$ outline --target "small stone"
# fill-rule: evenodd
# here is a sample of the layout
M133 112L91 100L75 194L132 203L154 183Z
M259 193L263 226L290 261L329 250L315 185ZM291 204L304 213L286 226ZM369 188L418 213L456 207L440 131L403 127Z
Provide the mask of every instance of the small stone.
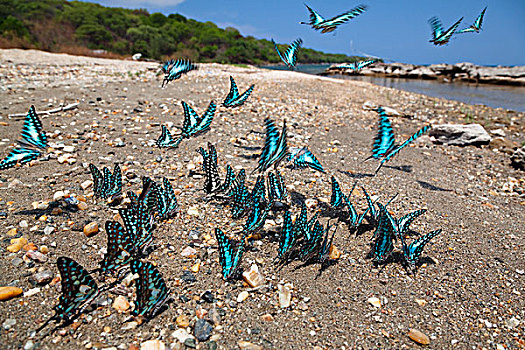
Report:
M213 329L212 325L208 322L207 321L202 319L198 319L195 323L194 330L194 334L198 341L206 341L210 336Z
M427 303L427 301L423 299L415 299L416 303L420 306L425 306Z
M130 304L125 296L120 295L116 297L113 303L112 307L119 312L124 312L128 310L130 308Z
M183 315L179 315L176 319L176 323L178 327L184 328L188 327L190 323L188 318L186 315L182 314Z
M221 316L217 308L215 307L214 307L208 312L208 316L207 319L216 325L220 324L221 318Z
M62 149L64 152L71 153L75 152L75 147L73 146L64 146Z
M375 297L371 297L367 299L367 302L376 307L379 308L381 307L381 302L379 298Z
M12 244L7 247L6 250L12 253L16 253L20 251L22 249L23 245L18 243L14 243L16 244Z
M426 345L430 344L430 340L428 336L420 331L416 329L409 329L408 335L410 338L411 339L417 343L424 345Z
M211 340L207 343L208 347L208 350L217 350L218 346L216 342L212 340Z
M49 248L45 245L41 245L39 251L44 254L50 253L49 252Z
M11 229L7 232L7 236L10 237L16 236L18 234L18 230L17 228L13 228ZM25 221L27 225L27 221L23 220L20 222L20 226L22 227L22 221L24 221Z
M161 341L157 339L153 340L149 340L145 342L141 343L140 350L165 350L166 348L165 344Z
M55 231L55 228L51 226L46 226L44 229L44 234L48 235Z
M241 350L261 350L263 349L262 346L257 345L249 342L247 341L242 341L242 340L237 343L240 349Z
M291 293L287 286L282 285L278 285L278 294L279 304L281 308L286 308L290 306L291 304Z
M187 214L191 216L199 216L200 214L198 209L197 206L192 206L194 207L190 207L187 211Z
M87 180L83 182L82 181L81 185L80 185L83 190L85 190L93 185L93 181L89 180Z
M193 283L197 281L197 280L194 274L190 271L184 271L181 277L182 280L187 283Z
M20 181L21 180L16 179L15 179L8 184L8 189L9 189L19 186L24 184Z
M196 310L196 317L200 319L203 319L208 313L208 311L207 310L203 308L200 308Z
M191 338L189 338L184 341L184 346L188 348L196 348L196 343L195 339Z
M318 201L316 199L310 198L305 200L305 204L308 209L313 209L317 207L318 205Z
M213 303L215 300L214 296L212 292L208 290L209 291L205 291L201 296L201 299L206 302L209 303Z
M83 231L86 236L89 237L93 236L98 233L99 229L98 224L97 222L91 222L84 226Z
M184 257L196 257L197 251L197 250L193 248L188 246L182 250L181 255Z
M77 208L80 210L86 210L88 207L87 203L85 202L80 201L77 205Z
M511 329L516 328L520 325L521 322L517 319L514 317L513 317L506 321L506 323L507 327Z
M139 325L140 324L136 321L132 321L124 324L125 325L120 328L122 330L129 330L137 328Z
M33 350L35 346L33 342L34 341L28 340L24 346L24 350Z
M44 270L44 271L39 272L34 275L33 278L37 283L37 284L42 285L48 284L53 278L54 276L52 272L48 270Z
M37 246L33 243L31 242L23 246L23 250L28 251L33 250L37 250Z
M63 198L64 198L65 194L65 192L63 191L58 191L54 193L53 198L54 201L57 201Z
M340 258L341 254L341 253L334 244L332 244L329 249L329 259L332 260L336 260Z
M240 292L237 298L237 302L240 303L247 299L249 297L249 293L247 291L243 291L241 292Z
M259 271L258 267L256 264L252 264L250 270L242 272L242 276L244 280L249 286L253 288L258 287L264 284L265 280L263 276Z
M274 317L270 314L265 314L261 316L261 320L265 321L266 322L272 322L274 321Z
M25 297L29 297L40 293L41 292L41 288L37 287L38 288L34 288L30 289L23 293L24 298Z
M44 263L48 260L47 256L39 252L34 250L29 250L25 255L32 260L40 263Z
M171 334L171 336L176 339L181 343L183 343L188 339L192 339L194 338L193 335L189 334L184 328L180 328Z
M6 330L8 330L12 328L16 323L16 319L10 318L8 318L3 322L2 327Z
M9 286L7 287L0 287L0 301L4 301L9 300L22 294L23 290L22 289L18 287Z

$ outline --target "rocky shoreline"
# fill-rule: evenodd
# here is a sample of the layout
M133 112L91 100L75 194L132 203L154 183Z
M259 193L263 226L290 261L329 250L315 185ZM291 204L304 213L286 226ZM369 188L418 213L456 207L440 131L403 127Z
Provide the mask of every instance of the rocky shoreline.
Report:
M358 75L388 77L414 79L437 80L448 82L461 82L518 86L525 86L525 66L504 67L504 66L491 67L479 66L465 62L466 63L448 64L434 64L429 66L400 63L377 63L370 67L363 68L361 71L357 72L350 70L337 68L337 65L332 65L319 75L325 76L342 74L343 75Z

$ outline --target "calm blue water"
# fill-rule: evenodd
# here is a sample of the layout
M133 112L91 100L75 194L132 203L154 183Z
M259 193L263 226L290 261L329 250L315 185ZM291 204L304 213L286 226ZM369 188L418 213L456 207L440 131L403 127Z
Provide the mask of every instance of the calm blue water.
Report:
M357 80L369 82L378 85L423 94L434 97L460 101L471 105L480 104L495 108L501 108L525 112L525 87L504 86L484 84L450 83L449 84L431 80L425 80L394 78L359 76L335 75L329 77L345 79ZM330 65L324 64L317 65L298 65L297 71L312 74L316 74L325 70ZM263 66L260 68L275 69L286 69L282 65L280 66Z

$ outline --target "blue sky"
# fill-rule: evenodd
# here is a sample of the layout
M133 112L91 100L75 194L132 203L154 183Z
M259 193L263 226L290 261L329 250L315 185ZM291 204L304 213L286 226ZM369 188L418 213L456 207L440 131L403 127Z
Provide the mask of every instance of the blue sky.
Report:
M231 26L237 28L244 35L251 35L257 38L272 38L281 43L289 43L299 37L303 39L305 47L333 53L372 55L401 62L421 64L469 62L485 65L525 65L525 0L441 0L437 1L419 0L360 0L354 1L334 0L330 1L308 0L303 1L323 16L329 18L351 9L360 4L368 5L368 11L340 27L334 33L322 34L298 22L308 20L308 12L302 0L162 0L90 0L106 6L134 8L146 8L149 12L176 13L201 21L211 21L222 27ZM428 42L431 32L427 19L436 15L446 29L461 17L465 17L459 29L471 25L485 6L488 6L483 23L483 31L479 34L465 34L456 36L447 46L437 47Z

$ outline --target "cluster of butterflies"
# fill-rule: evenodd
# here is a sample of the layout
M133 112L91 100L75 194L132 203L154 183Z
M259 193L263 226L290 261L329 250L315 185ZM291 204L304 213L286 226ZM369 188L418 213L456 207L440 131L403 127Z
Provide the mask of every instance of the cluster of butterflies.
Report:
M173 188L166 177L161 185L145 175L142 179L142 190L139 196L133 191L127 191L127 197L130 202L126 207L119 208L119 214L124 224L117 221L106 221L105 226L107 237L107 247L105 255L99 263L99 267L89 272L71 258L61 256L57 261L57 266L61 276L62 294L59 299L59 303L54 308L55 314L40 326L37 332L43 329L49 322L54 321L67 324L86 309L102 292L112 288L119 283L126 272L139 275L135 283L136 291L136 298L132 315L140 319L144 318L148 319L154 317L170 297L169 289L156 267L149 263L141 260L148 255L153 242L153 232L157 220L167 220L173 217L178 209L178 205ZM101 198L122 198L122 181L120 168L116 164L112 174L106 167L101 171L91 163L89 167L94 181L94 196ZM95 272L99 273L102 278L109 276L116 277L116 281L100 288L91 274ZM55 329L64 325L59 324Z
M359 232L364 218L367 217L368 223L376 228L373 237L372 249L370 255L375 263L385 263L388 259L393 251L394 246L393 242L397 239L401 242L402 250L407 267L413 272L416 268L424 247L431 239L439 234L442 230L440 229L433 231L422 236L411 243L407 244L404 237L410 232L410 226L414 220L426 212L426 209L420 209L409 213L399 218L395 218L386 208L397 196L397 194L390 199L387 203L383 205L376 200L374 202L363 186L361 187L366 199L368 207L359 215L349 198L357 185L357 181L347 196L342 191L339 184L333 175L331 179L332 187L332 191L330 204L333 209L340 210L346 207L347 209L345 216L351 231Z
M437 17L433 17L429 20L432 30L432 38L430 41L435 45L439 46L447 44L450 40L454 34L473 33L478 33L480 32L483 20L487 7L485 7L480 14L476 19L472 25L468 27L458 31L456 31L460 24L463 19L463 16L449 28L444 32L441 22Z

